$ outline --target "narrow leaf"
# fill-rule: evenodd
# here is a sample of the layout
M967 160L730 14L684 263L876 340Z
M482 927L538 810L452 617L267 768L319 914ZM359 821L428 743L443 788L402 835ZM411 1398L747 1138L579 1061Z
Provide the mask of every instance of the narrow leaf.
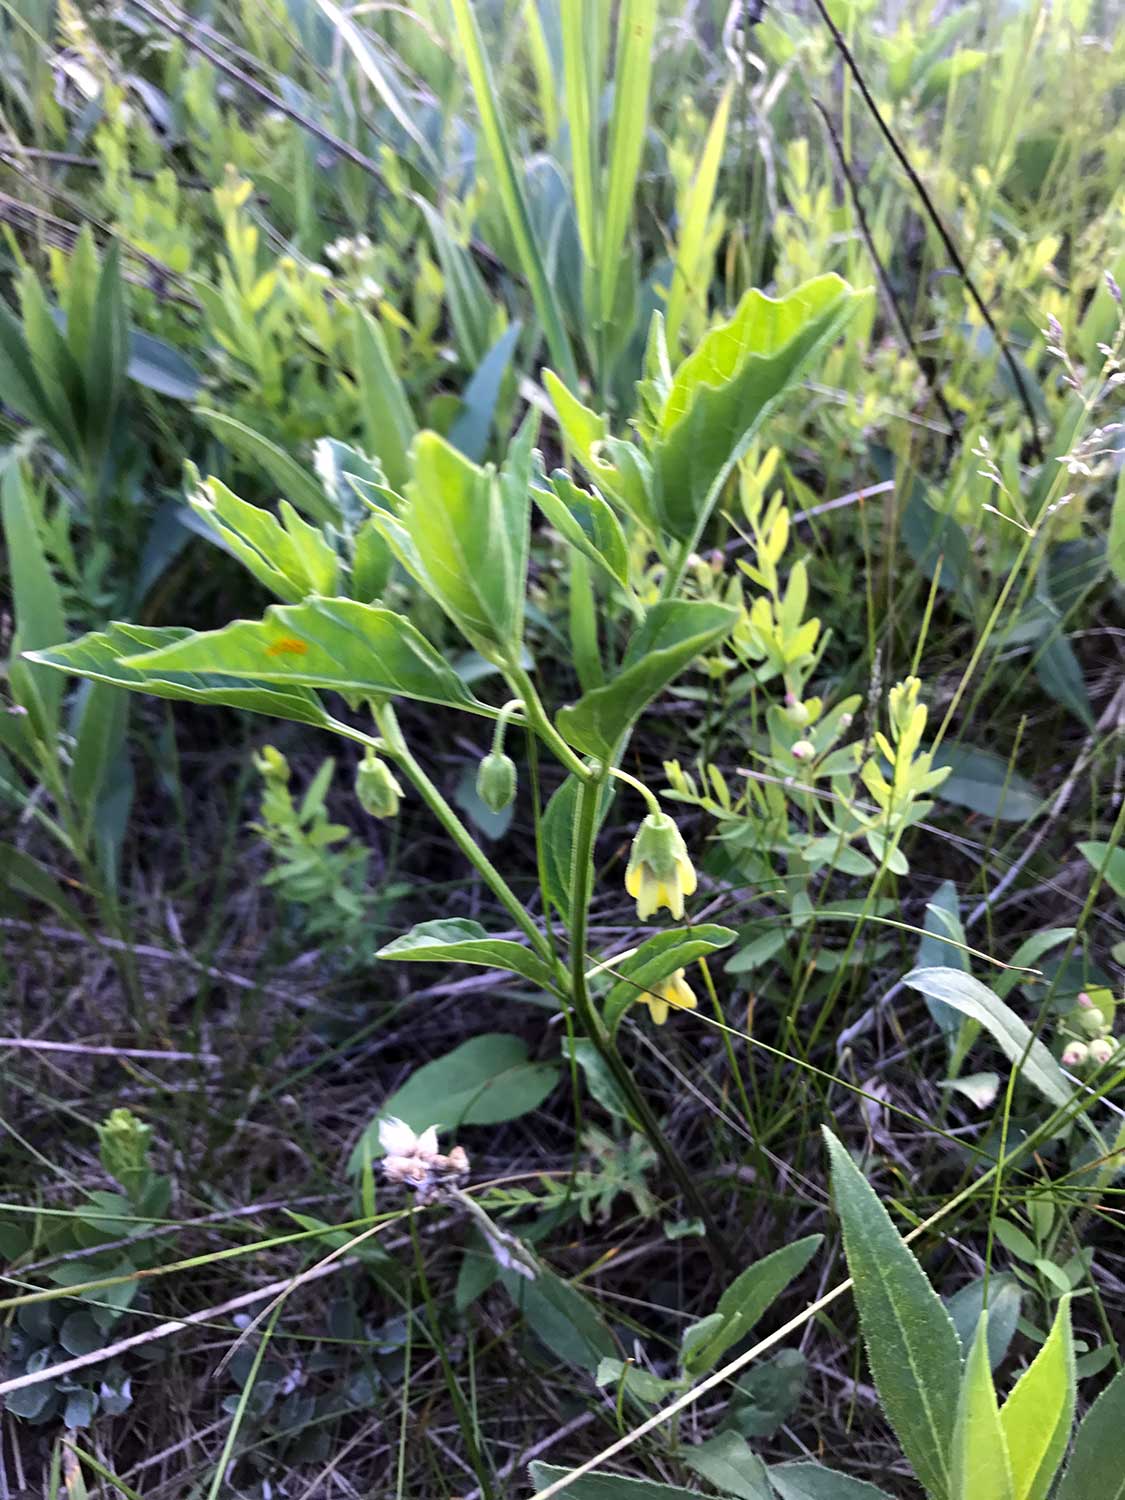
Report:
M1030 1366L1025 1370L999 1413L1011 1458L1014 1500L1045 1500L1069 1442L1076 1400L1076 1377L1069 1295L1061 1298L1051 1332Z
M987 1340L987 1313L982 1313L966 1364L959 1397L953 1447L953 1500L1013 1500L1011 1467L1006 1438L1001 1423L989 1362Z

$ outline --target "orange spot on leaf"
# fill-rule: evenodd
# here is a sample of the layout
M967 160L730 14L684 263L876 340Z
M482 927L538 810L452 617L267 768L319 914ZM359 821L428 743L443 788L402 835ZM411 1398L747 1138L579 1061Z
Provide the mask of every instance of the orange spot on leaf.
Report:
M306 642L296 638L288 637L281 637L267 647L267 655L272 656L291 655L302 656L307 654L309 648Z

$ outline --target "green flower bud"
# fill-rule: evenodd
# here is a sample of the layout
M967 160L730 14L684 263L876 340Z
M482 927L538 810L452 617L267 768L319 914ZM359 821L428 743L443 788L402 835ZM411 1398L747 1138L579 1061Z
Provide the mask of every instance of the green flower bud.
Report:
M1107 1029L1106 1023L1102 1012L1096 1006L1078 1012L1074 1019L1082 1033L1089 1038L1097 1038L1103 1036Z
M132 1198L141 1192L149 1175L148 1154L152 1130L127 1109L118 1107L97 1127L101 1162L104 1169Z
M374 817L384 819L395 817L399 810L403 790L385 762L380 759L369 749L357 769L355 788L357 799L364 810Z
M290 769L285 756L272 745L266 745L254 758L254 766L263 778L285 784L289 781Z
M483 803L494 813L499 813L509 806L514 799L517 785L517 770L515 764L507 754L494 750L481 760L476 779L476 790Z

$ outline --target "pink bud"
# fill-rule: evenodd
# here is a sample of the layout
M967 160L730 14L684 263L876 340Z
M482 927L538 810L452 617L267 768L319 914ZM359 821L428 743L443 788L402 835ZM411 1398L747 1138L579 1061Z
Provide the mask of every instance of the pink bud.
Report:
M1090 996L1087 992L1083 991L1078 994L1077 999L1077 1004L1080 1008L1087 1009L1093 1007L1093 1002Z
M811 759L815 754L815 748L811 742L807 740L800 740L793 745L791 749L791 754L798 760L803 762Z

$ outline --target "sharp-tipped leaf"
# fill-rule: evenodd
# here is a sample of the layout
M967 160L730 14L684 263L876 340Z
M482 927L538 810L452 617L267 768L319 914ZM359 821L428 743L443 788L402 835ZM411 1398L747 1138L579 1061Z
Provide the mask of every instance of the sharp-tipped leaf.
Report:
M557 717L558 728L573 746L591 755L608 758L620 736L627 731L652 700L699 655L730 633L738 621L738 611L729 605L675 600L655 604L630 642L621 672L610 682L585 694L577 703L561 710Z
M1061 1298L1051 1332L1029 1367L1024 1371L1001 1410L1000 1417L1011 1460L1014 1500L1045 1500L1069 1442L1076 1400L1076 1377L1069 1295Z
M801 1273L823 1240L823 1236L814 1234L784 1246L761 1259L739 1274L719 1299L716 1310L722 1321L707 1339L694 1345L685 1362L691 1374L696 1377L711 1369L727 1351L748 1333L795 1277Z
M356 313L355 338L357 377L366 445L393 489L401 489L406 482L410 471L408 451L417 431L417 426L401 382L394 367L381 325L365 311Z
M768 1472L769 1480L779 1500L891 1500L886 1492L869 1483L810 1462L796 1462L772 1466Z
M138 653L154 653L194 638L190 631L173 627L154 628L114 622L102 632L91 633L69 644L27 654L34 661L75 675L171 699L232 707L323 727L329 718L315 694L300 686L281 688L252 677L213 673L199 669L140 669L124 663L124 658L136 658Z
M376 956L381 959L428 962L461 962L500 969L523 976L537 985L549 988L553 982L552 972L538 957L520 944L510 940L492 938L480 924L469 919L451 918L419 923L407 933L378 950Z
M1054 1500L1125 1500L1125 1465L1122 1461L1122 1435L1125 1430L1125 1370L1118 1373L1090 1408L1079 1427L1071 1457Z
M1001 1424L995 1389L992 1381L987 1342L987 1313L982 1313L965 1366L959 1397L953 1447L953 1475L952 1500L1013 1500L1012 1475L1007 1440Z
M756 290L748 291L731 320L712 329L695 351L677 368L654 435L655 509L662 526L682 540L696 535L725 478L745 451L769 410L831 340L835 339L865 298L831 273L811 280L777 301Z
M646 1479L594 1472L582 1476L564 1489L563 1493L571 1500L705 1500L699 1491L664 1484ZM538 1492L568 1475L568 1469L534 1461L529 1467L532 1483Z
M285 498L318 522L339 523L336 507L327 499L323 487L316 477L278 446L240 421L223 413L203 407L195 407L195 414L203 418L221 442L242 460L251 464L270 477Z
M842 1224L845 1250L872 1374L885 1411L919 1480L936 1500L953 1500L952 1450L961 1375L960 1345L951 1319L874 1192L842 1144L825 1129L836 1205Z

